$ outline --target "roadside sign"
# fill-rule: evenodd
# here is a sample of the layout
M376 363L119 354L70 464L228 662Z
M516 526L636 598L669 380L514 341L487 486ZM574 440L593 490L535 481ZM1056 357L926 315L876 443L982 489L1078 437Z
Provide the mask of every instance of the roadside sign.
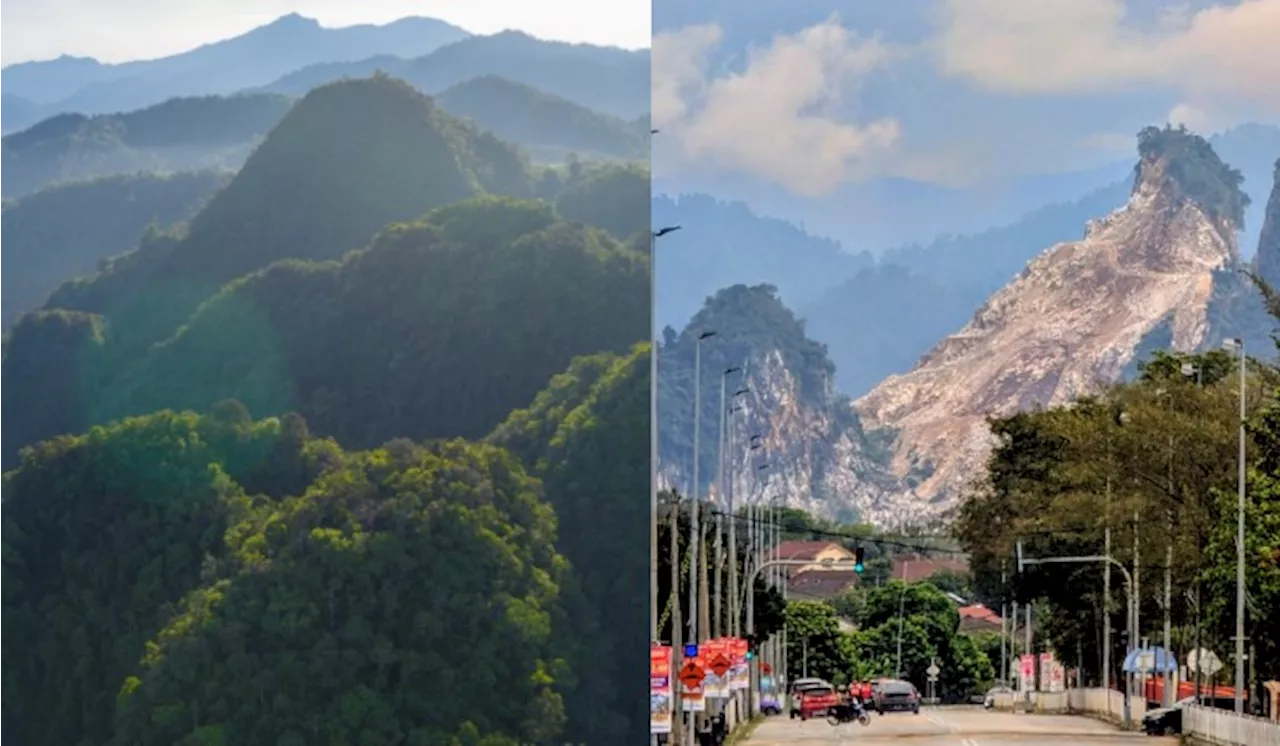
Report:
M728 672L731 666L730 660L723 652L719 652L712 658L710 667L717 677L724 677Z
M695 659L688 659L680 670L679 679L688 689L696 689L701 685L705 677L705 672Z
M764 662L760 664L762 673L767 674L771 674L773 670L772 666L768 662Z
M931 663L929 667L926 670L927 675L932 678L936 679L940 672L940 668L935 663Z

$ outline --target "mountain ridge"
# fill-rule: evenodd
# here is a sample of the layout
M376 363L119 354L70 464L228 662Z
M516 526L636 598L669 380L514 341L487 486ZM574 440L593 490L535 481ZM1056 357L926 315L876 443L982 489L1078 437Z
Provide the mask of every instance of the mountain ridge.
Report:
M357 60L379 54L412 57L426 54L444 45L469 36L469 32L438 19L409 17L381 25L366 24L334 28L323 27L315 20L292 13L233 37L202 45L186 51L149 60L105 64L91 58L60 57L54 60L17 63L0 70L5 90L42 106L49 114L71 111L93 114L140 108L180 95L227 94L264 84L309 64Z
M1145 129L1140 137L1134 189L1125 206L1089 223L1083 240L1052 245L1033 260L1019 277L991 296L964 327L940 341L908 373L892 376L855 402L855 409L871 428L891 426L897 430L892 467L899 476L920 462L929 464L930 473L919 489L920 496L935 501L928 509L946 509L980 467L991 445L985 418L1034 407L1059 405L1121 378L1144 339L1168 323L1173 349L1190 350L1206 345L1215 273L1239 260L1235 233L1247 204L1239 173L1222 162L1204 139L1181 129Z

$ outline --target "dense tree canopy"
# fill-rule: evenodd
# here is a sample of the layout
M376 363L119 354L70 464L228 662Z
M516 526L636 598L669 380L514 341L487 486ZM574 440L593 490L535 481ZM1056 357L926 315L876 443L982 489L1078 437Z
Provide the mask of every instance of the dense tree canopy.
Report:
M647 306L648 258L623 248L597 230L558 222L550 207L537 203L488 198L439 209L422 222L390 226L368 248L337 263L284 262L230 285L202 306L177 336L137 359L116 343L120 329L113 323L101 355L64 369L69 352L58 358L30 321L14 331L32 342L12 345L4 363L5 384L49 386L48 380L66 381L65 399L84 402L89 411L59 422L37 402L6 399L6 449L10 458L19 445L95 422L166 407L203 409L223 398L238 398L256 415L299 410L318 432L337 437L344 445L367 448L394 437L481 437L534 395L576 356L607 350L622 352L644 335Z
M1231 228L1238 230L1244 227L1244 213L1250 203L1250 197L1242 190L1243 176L1238 170L1227 165L1217 155L1207 140L1187 130L1185 125L1162 127L1148 126L1138 133L1138 149L1141 160L1135 168L1140 180L1148 169L1161 169L1184 196L1199 203L1212 218L1223 221Z
M1063 660L1083 667L1087 678L1100 679L1100 631L1105 614L1112 616L1114 666L1118 667L1126 645L1123 580L1115 573L1110 607L1104 604L1102 568L1087 564L1028 567L1022 574L1013 573L1013 547L1021 538L1028 556L1094 555L1103 552L1105 528L1112 528L1112 555L1132 568L1136 553L1142 569L1139 576L1140 636L1159 640L1164 611L1163 582L1167 548L1172 550L1172 644L1178 654L1190 650L1198 638L1226 661L1229 676L1234 624L1238 395L1238 361L1223 351L1194 354L1157 353L1142 366L1137 379L1064 408L1018 414L991 422L998 440L983 481L962 507L954 530L972 556L978 589L993 597L1039 603L1040 646L1056 649ZM1266 633L1280 607L1276 522L1280 503L1272 498L1280 453L1275 436L1277 371L1256 362L1249 366L1246 395L1249 422L1246 460L1248 467L1247 573L1250 597L1247 632L1257 644L1256 671L1260 681L1280 675L1280 658ZM1007 586L1001 584L1001 572L1011 575Z

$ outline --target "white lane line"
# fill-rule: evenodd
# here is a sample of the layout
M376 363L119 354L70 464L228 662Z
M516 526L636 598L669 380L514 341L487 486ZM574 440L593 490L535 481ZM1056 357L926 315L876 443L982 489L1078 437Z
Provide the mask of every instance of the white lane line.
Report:
M961 746L979 746L976 740L969 738L964 738L961 742Z

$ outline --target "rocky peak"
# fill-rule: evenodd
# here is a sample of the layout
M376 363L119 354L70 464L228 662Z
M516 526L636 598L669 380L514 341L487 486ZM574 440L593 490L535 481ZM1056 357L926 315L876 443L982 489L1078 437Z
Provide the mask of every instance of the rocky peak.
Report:
M660 485L689 494L693 481L693 395L695 339L708 330L717 334L701 343L702 380L699 471L700 495L727 510L730 493L736 506L779 502L819 515L846 520L861 518L894 528L904 521L895 511L901 495L911 490L883 468L876 444L863 431L847 399L836 393L832 384L834 370L822 345L805 338L802 322L780 303L774 287L737 285L717 292L679 335L668 328L659 355ZM721 381L726 380L725 478L719 481L719 401ZM726 376L725 370L742 369Z
M1235 233L1248 202L1240 190L1241 176L1218 159L1206 141L1180 128L1148 128L1139 135L1139 155L1132 194L1125 206L1087 226L1084 239L1052 246L1030 262L1023 273L991 297L964 328L940 342L908 373L888 378L854 405L866 426L895 429L891 470L900 477L924 468L928 475L916 491L933 509L950 504L967 483L980 474L992 443L986 419L1037 406L1054 406L1121 378L1145 339L1158 329L1171 329L1174 349L1190 350L1206 343L1208 305L1213 295L1215 271L1236 261Z
M1273 176L1273 186L1267 205L1261 234L1254 262L1257 273L1263 279L1274 289L1280 289L1280 159L1277 159Z

